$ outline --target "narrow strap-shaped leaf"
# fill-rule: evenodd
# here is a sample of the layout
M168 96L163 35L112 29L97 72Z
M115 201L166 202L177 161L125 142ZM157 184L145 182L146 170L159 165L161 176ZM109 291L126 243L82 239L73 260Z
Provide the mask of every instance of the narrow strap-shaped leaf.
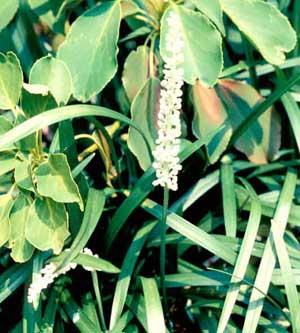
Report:
M190 239L197 244L202 247L221 258L227 262L233 264L235 263L236 255L234 251L230 249L215 237L207 233L178 215L174 213L170 213L167 218L167 225L182 235ZM162 207L155 202L149 199L146 199L141 206L144 209L149 213L158 219L161 217L162 211Z
M240 283L244 277L246 272L249 261L254 245L261 217L261 205L257 196L254 190L250 184L241 178L242 182L247 189L251 199L251 207L250 214L242 244L234 269L231 281L231 284L227 292L219 323L217 332L222 333L225 331L226 327L239 293Z
M45 127L62 121L68 119L72 119L78 117L96 116L105 117L121 121L133 127L138 130L147 144L148 144L143 132L138 126L127 117L115 111L103 107L92 105L70 105L72 106L67 106L53 109L38 115L27 120L12 129L4 134L0 136L0 150L8 147L12 144L28 136ZM152 150L149 148L150 152Z
M232 136L230 141L229 146L232 146L245 131L266 111L278 100L292 87L300 80L299 73L293 76L283 84L279 85L273 93L264 101L253 108L253 112L236 128Z
M69 292L70 291L65 290L64 292L64 296L65 300L63 306L64 309L68 315L75 326L83 333L89 332L90 333L99 333L97 326L85 315L83 310L82 309L74 300L71 296Z
M293 333L297 333L300 332L300 305L296 282L293 272L286 245L282 236L282 233L278 224L279 223L273 223L272 234L273 239L276 249L277 254L279 261L282 276L285 287L289 308L291 317L292 327Z
M144 294L147 322L147 328L148 326L147 332L152 333L165 333L166 331L163 312L158 289L155 279L151 278L147 278L141 277L141 280Z
M243 329L243 333L255 333L262 310L264 302L264 296L268 291L276 261L276 256L274 242L272 234L274 226L271 226L271 230L265 248L256 277L254 287L251 295L247 312ZM288 171L280 196L273 220L278 224L278 236L282 236L286 227L289 213L295 190L297 175L294 169Z
M234 173L231 161L226 155L222 160L221 169L221 174L222 196L223 202L224 222L226 233L226 235L230 236L235 237L236 233L237 225L237 213L236 200L234 188Z
M19 265L15 265L6 270L1 276L0 274L0 304L16 290L19 286L23 284L30 274L31 270L31 263L25 263L27 264Z
M145 225L138 231L133 240L127 252L122 265L121 270L116 287L113 302L110 321L110 329L113 329L122 313L126 300L129 286L132 274L140 253L146 241L149 234L158 223L155 221Z

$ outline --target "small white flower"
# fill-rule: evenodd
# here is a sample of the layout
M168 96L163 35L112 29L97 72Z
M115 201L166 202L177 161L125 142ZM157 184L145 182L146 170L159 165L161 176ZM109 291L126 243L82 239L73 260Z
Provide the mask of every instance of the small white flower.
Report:
M184 72L181 66L184 60L183 51L184 46L182 28L178 14L172 11L167 19L169 29L166 38L166 48L169 54L164 66L164 78L161 83L160 106L157 123L158 127L158 137L156 141L156 147L153 153L154 159L153 166L156 170L156 179L153 183L154 186L166 186L170 189L176 191L178 188L177 182L178 172L182 169L178 156L180 148L180 142L178 138L181 136L180 112L182 105L182 96L183 76Z
M89 248L84 248L81 252L81 253L96 257L96 258L100 258L99 257L96 253L95 256ZM94 271L94 269L88 266L83 266L84 269L88 271L92 271L90 272Z

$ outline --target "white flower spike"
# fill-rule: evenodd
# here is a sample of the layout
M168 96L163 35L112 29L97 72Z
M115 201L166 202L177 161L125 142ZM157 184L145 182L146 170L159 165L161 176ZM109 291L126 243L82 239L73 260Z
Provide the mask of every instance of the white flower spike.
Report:
M75 269L77 266L77 264L72 262L67 265L61 269L57 270L57 264L53 262L46 265L46 266L41 269L40 273L35 274L34 279L30 286L29 286L27 299L28 303L32 303L36 307L40 295L42 290L46 289L49 285L53 283L54 279L61 275L65 274L72 269ZM90 249L84 248L81 253L90 255L98 258L97 254L94 255ZM83 266L84 269L88 271L93 271L92 267ZM71 251L68 248L65 252Z
M178 187L177 181L178 173L182 168L178 156L180 148L180 143L179 138L181 134L180 112L182 105L182 96L183 76L184 72L182 66L184 60L183 51L184 44L183 39L183 35L181 23L177 13L171 12L167 20L169 29L166 38L166 48L169 53L169 57L166 60L163 71L164 75L164 79L161 83L160 106L158 117L158 137L156 141L156 147L153 153L154 159L153 166L156 171L156 179L153 183L154 186L159 185L163 187L167 187L171 190L177 191Z

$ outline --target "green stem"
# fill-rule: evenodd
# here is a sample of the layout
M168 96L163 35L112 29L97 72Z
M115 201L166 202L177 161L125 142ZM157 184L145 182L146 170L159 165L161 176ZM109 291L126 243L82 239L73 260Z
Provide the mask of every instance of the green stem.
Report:
M257 87L258 85L258 80L255 65L255 61L253 53L253 49L246 37L243 36L243 41L247 63L249 67L249 70L250 80L253 87Z
M96 271L92 271L91 273L92 275L93 286L97 302L99 313L101 326L102 330L107 331L107 327L105 321L102 299L100 290L98 276Z
M163 301L164 311L167 317L168 315L168 311L167 296L165 282L166 257L166 241L167 221L167 217L169 198L169 190L167 186L164 187L163 208L161 224L161 234L160 255L160 272L161 286L163 297Z

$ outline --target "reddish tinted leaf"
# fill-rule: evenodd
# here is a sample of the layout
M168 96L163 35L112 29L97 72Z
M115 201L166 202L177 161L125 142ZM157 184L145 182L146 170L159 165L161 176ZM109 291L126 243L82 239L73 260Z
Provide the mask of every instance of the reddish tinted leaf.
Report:
M218 81L218 87L209 89L204 87L198 82L193 86L193 96L195 111L193 123L193 132L198 137L202 137L224 124L224 130L219 133L218 138L216 138L206 147L211 164L215 162L225 150L233 130L238 127L243 120L252 112L254 106L263 101L263 97L251 86L236 80L226 79ZM278 113L271 107L242 135L235 145L236 148L247 156L250 161L260 164L266 163L273 158L280 146L281 136L281 128Z
M226 148L232 133L231 125L225 108L222 102L218 96L214 88L205 88L198 80L193 87L193 98L195 110L194 113L194 117L192 125L194 135L199 138L207 136L211 132L224 125L224 129L219 132L207 146L207 151L211 164L217 161Z
M155 58L151 58L149 48L145 46L139 46L136 50L131 52L127 58L124 65L124 69L122 77L122 81L127 95L130 101L132 101L142 87L150 76L151 75L149 71L149 65L150 61L155 61Z
M279 117L274 108L269 108L241 137L235 144L236 149L246 154L250 161L261 164L273 159L280 146L281 136L281 129ZM233 129L237 128L244 119L251 113L254 106L263 101L263 97L251 86L245 83L229 79L219 80L218 93L226 107Z

